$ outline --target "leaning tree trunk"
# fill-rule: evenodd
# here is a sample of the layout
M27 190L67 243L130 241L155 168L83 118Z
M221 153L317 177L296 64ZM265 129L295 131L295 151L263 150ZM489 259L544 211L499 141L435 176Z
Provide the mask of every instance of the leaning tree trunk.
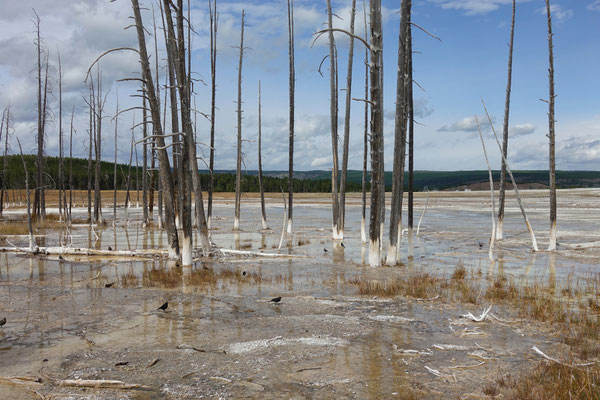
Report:
M167 204L174 204L174 189L168 155L166 149L161 122L159 102L156 98L154 84L150 68L144 33L144 29L139 6L138 0L131 0L136 26L139 48L139 52L142 71L142 77L145 82L145 87L148 97L153 125L156 132L156 138L158 149L160 175L164 197ZM179 244L177 232L175 225L175 217L172 207L165 207L165 222L167 229L167 234L169 245L169 257L176 258L179 254Z
M386 264L390 265L394 265L398 264L399 254L398 250L400 242L402 228L401 224L402 214L403 181L405 157L406 130L407 112L408 65L407 61L408 45L408 32L410 9L410 0L402 0L401 7L401 17L399 34L398 55L397 80L394 145L394 154L391 211L390 217L389 245Z
M293 167L294 145L294 126L295 122L294 118L295 106L295 67L294 32L293 0L288 0L288 25L289 47L289 154L288 177L288 202L287 233L291 235L293 224L292 220L293 214Z
M262 229L268 229L267 221L266 217L265 206L264 191L262 177L262 157L261 152L262 142L261 144L262 136L262 126L261 93L261 83L259 80L258 114L258 175L260 195L261 201Z
M511 92L512 72L513 47L514 39L515 16L516 6L516 0L513 0L512 9L512 19L509 46L508 69L507 83L505 101L505 108L503 126L503 138L502 151L504 156L501 167L499 190L498 220L496 226L496 239L501 240L503 239L503 224L505 204L506 165L504 158L508 158L508 142L510 99Z
M370 0L370 57L371 61L370 74L371 87L370 91L371 111L371 185L370 208L369 245L369 265L374 266L381 266L380 243L380 233L382 216L381 203L381 186L385 184L381 171L381 164L383 157L382 137L383 133L382 117L383 113L383 100L381 82L381 76L383 72L382 57L382 50L383 42L381 20L381 0Z
M216 9L217 0L213 0L214 4L209 0L210 28L211 31L210 36L211 73L211 102L210 125L209 174L208 197L207 224L208 228L210 229L212 221L212 205L214 185L214 161L215 151L214 147L215 141L215 128L216 106L216 61L217 49L216 45L218 26L218 15Z
M339 211L340 239L343 239L344 234L345 216L345 208L346 186L349 151L350 127L351 95L353 65L354 43L354 28L356 9L356 0L352 0L351 16L350 23L350 37L348 66L347 73L347 80L345 104L344 135L342 162L342 167L340 181L340 200Z
M332 234L334 239L340 239L339 202L339 184L338 173L339 169L338 160L338 120L337 87L337 69L335 49L335 43L333 31L331 1L327 0L329 48L330 70L330 115L333 165L332 170L331 188L332 192Z
M245 13L242 9L241 22L241 27L240 52L238 70L238 88L237 111L237 162L236 166L235 207L234 230L239 230L240 216L241 188L241 174L242 152L242 88L242 65L244 45L243 43L244 35L244 21Z
M550 226L548 251L552 251L556 250L557 240L557 211L555 165L555 121L554 117L555 107L554 65L553 52L553 39L551 19L551 10L549 0L546 0L548 31L549 63L549 100L548 98L549 109L548 115L549 121L549 165L550 197Z

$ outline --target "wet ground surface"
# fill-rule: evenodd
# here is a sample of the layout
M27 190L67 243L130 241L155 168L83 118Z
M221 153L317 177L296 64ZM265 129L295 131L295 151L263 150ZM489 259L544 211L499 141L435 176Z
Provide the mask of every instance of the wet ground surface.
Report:
M285 243L281 252L300 256L288 259L233 257L197 261L193 267L181 267L161 259L125 260L77 257L32 257L0 253L0 316L8 320L0 330L0 377L42 377L41 383L0 381L0 398L15 399L49 398L64 399L194 399L198 398L313 399L346 398L369 399L392 398L485 398L484 388L502 375L530 369L541 358L530 349L534 346L555 357L567 352L549 327L514 318L512 310L493 305L493 317L478 323L460 316L467 313L482 314L480 306L442 303L436 299L378 298L359 296L351 281L358 279L383 279L422 272L448 277L458 264L490 281L503 274L520 282L554 284L572 281L581 284L598 279L599 249L567 250L567 245L600 240L600 215L594 210L599 194L598 190L559 192L559 242L564 244L556 254L529 252L529 238L516 205L510 201L505 226L506 237L491 263L487 251L491 216L481 209L490 199L483 193L432 194L413 250L403 246L403 266L372 268L361 265L366 254L360 244L360 207L357 196L349 202L344 247L330 240L330 211L326 199L297 198L291 249ZM242 211L242 232L233 235L233 207L227 199L217 201L211 237L218 246L253 251L277 252L281 232L283 208L278 202L267 207L271 230L260 232L260 209L256 200L248 198ZM129 225L121 215L116 228L111 227L112 210L105 210L106 227L75 226L71 231L74 246L122 250L165 246L166 240L158 229L142 229L138 209L131 212ZM546 199L532 191L524 200L541 248L547 246ZM113 379L144 387L125 390L82 388L59 386L64 379ZM40 245L54 245L71 240L66 232L55 232L37 240ZM427 200L425 193L417 197L417 220ZM26 237L8 238L12 244L26 244ZM164 311L156 309L167 300L170 306ZM280 303L268 301L281 295Z

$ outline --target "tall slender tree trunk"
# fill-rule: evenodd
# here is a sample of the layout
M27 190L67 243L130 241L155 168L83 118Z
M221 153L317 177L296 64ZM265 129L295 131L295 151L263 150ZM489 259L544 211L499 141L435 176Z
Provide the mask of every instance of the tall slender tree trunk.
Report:
M94 201L94 219L97 224L102 222L101 205L101 155L102 121L102 114L103 110L101 74L98 69L97 88L96 109L97 107L96 118L95 153L95 168Z
M241 188L241 174L242 152L242 65L244 46L244 23L245 13L242 9L241 20L241 27L240 52L238 70L238 87L237 110L237 155L236 178L235 207L234 230L239 230L240 216Z
M149 220L148 211L148 169L147 167L148 163L147 156L148 150L147 145L148 133L148 129L147 129L149 121L147 120L146 103L146 96L145 91L142 91L143 95L143 130L143 163L142 179L143 199L142 201L143 205L143 226L147 226Z
M406 132L406 126L408 110L407 101L408 77L408 32L410 9L410 0L402 0L401 7L401 17L399 33L398 52L397 83L396 98L394 144L394 154L391 211L390 217L389 245L386 264L391 265L397 265L399 258L399 250L402 228L402 204L404 176Z
M266 217L265 204L264 191L262 177L262 157L261 153L262 143L262 117L261 94L261 83L259 79L258 113L258 175L260 195L261 203L262 229L268 229L267 221Z
M215 129L216 107L216 67L217 45L218 17L217 10L216 11L217 0L209 0L210 30L211 30L210 37L211 72L211 102L210 125L210 139L209 172L208 199L207 222L208 229L210 228L212 223L212 205L214 185L214 163L215 151L214 147L215 141Z
M6 107L5 114L5 123L4 146L3 168L2 175L1 191L0 200L0 216L2 216L5 200L8 204L7 183L7 177L8 161L7 157L8 151L8 142L10 123L10 104ZM14 189L13 191L13 197L14 195Z
M161 124L159 103L156 97L156 93L152 76L149 64L144 31L138 0L131 0L135 20L138 39L140 60L142 68L142 76L145 82L145 87L149 102L154 129L156 130L156 137L158 148L159 164L162 187L165 200L168 204L173 204L175 199L173 182ZM172 208L166 206L165 213L165 221L167 228L167 234L169 245L169 255L173 258L178 257L179 253L179 244L177 232L175 225L175 216Z
M62 220L63 216L63 189L64 191L63 182L63 146L62 123L62 67L60 53L57 49L59 71L58 69L59 87L59 121L58 132L59 154L58 176L58 180L59 214L59 220L63 221Z
M370 0L370 34L371 38L370 47L370 77L371 87L370 91L371 111L371 185L370 208L369 245L369 265L374 266L381 266L380 235L382 216L381 203L381 187L385 185L381 164L383 160L383 151L382 142L383 130L382 121L383 109L382 82L381 77L383 72L382 53L383 39L381 21L381 0Z
M557 206L556 193L555 160L555 97L554 74L553 41L553 37L551 19L551 9L549 0L546 0L548 31L549 63L549 97L548 101L549 107L548 117L549 121L549 165L550 199L550 221L549 242L548 251L552 251L556 250L557 240Z
M89 118L89 141L88 156L88 160L87 201L88 222L91 223L92 221L91 203L92 203L91 195L92 181L92 153L94 145L94 139L93 141L94 133L94 115L93 111L95 107L94 104L94 89L93 82L90 86Z
M365 56L364 60L365 68L364 118L363 147L363 166L361 187L362 195L362 205L361 210L362 214L361 223L361 243L367 243L366 223L366 202L367 180L368 152L368 140L369 112L369 102L367 101L369 97L369 49L365 47ZM363 0L364 28L366 37L365 40L369 40L368 36L367 15L365 3L365 0Z
M288 177L288 204L287 233L291 235L293 227L293 162L294 150L295 100L295 67L294 30L294 5L293 0L288 0L288 26L289 48L289 154Z
M73 167L72 163L73 157L72 153L73 133L74 129L73 125L74 115L74 105L72 108L72 112L70 124L69 155L69 202L68 221L70 225L72 222L72 215L73 197L72 193L73 185Z
M118 94L117 92L115 119L114 144L114 158L113 181L113 226L116 226L117 220L117 159L117 154L118 132L118 119L119 109Z
M505 101L505 108L503 126L503 137L502 150L504 157L501 165L501 169L499 189L499 196L498 219L496 226L496 240L503 240L503 226L505 203L506 168L506 163L504 162L504 158L508 158L508 145L509 123L510 97L511 93L512 71L513 48L514 38L515 19L516 9L516 0L513 0L512 5L512 16L510 36L509 47L509 51L507 71L507 83Z
M332 151L332 159L333 163L331 185L332 183L332 235L334 239L341 239L340 233L339 208L339 180L338 175L339 171L338 156L338 124L337 69L337 58L335 48L335 41L333 32L331 0L327 0L328 26L330 70L330 119L331 129Z
M339 210L340 214L339 218L340 232L340 239L343 239L345 222L345 205L346 189L347 173L349 153L350 127L350 116L352 96L351 97L352 89L353 57L354 53L354 38L350 36L348 65L346 90L345 107L344 132L344 138L342 160L342 167L340 181L340 206ZM354 31L356 8L356 0L352 0L350 26L350 33L354 36Z
M38 94L37 109L38 113L37 124L37 159L36 164L37 172L35 193L34 200L34 217L39 217L43 219L45 212L45 206L42 205L43 199L42 193L44 184L43 165L44 132L45 110L45 96L42 91L42 54L43 52L41 40L40 29L41 20L34 10L37 36L36 42L37 58L37 72ZM42 215L42 209L44 209L44 213ZM44 88L44 93L47 91Z
M414 212L414 116L413 81L413 63L412 28L410 21L412 19L409 11L408 35L407 33L408 80L407 84L408 118L409 150L408 154L409 160L408 187L408 220L409 240L412 240Z

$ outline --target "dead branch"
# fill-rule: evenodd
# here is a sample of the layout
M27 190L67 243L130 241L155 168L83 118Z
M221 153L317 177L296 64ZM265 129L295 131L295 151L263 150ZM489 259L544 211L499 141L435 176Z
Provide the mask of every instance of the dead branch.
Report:
M90 66L87 71L86 76L83 82L87 82L90 72L93 67L101 58L110 53L117 51L123 51L128 50L133 51L139 54L139 50L129 47L121 47L117 48L114 48L106 51L99 56Z

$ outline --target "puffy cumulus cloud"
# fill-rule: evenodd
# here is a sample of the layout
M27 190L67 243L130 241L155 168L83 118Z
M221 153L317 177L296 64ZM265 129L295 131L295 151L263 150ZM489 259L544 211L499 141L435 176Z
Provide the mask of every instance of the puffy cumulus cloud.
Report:
M571 18L574 14L574 11L571 9L563 9L560 5L556 4L550 4L550 10L552 18L559 22L567 21L566 20ZM547 15L547 11L546 7L542 7L537 10L538 13L542 15Z
M526 124L521 124L515 125L509 128L509 134L514 137L524 136L527 135L531 134L535 132L535 127L533 124L529 123L524 123Z
M489 124L486 116L469 116L471 117L466 117L461 120L448 125L441 126L438 130L438 132L478 132L478 122L481 127L482 131L489 129ZM495 118L492 116L492 122L495 122Z
M316 168L325 168L329 167L330 168L332 164L332 157L330 156L324 156L326 157L322 157L314 158L310 164L311 167Z
M594 11L600 11L600 0L596 0L589 4L588 3L587 9Z
M429 99L425 98L416 98L413 105L414 107L414 116L417 118L422 119L426 118L432 114L433 114L434 110L430 103ZM395 110L388 110L384 112L384 117L388 120L395 120Z

